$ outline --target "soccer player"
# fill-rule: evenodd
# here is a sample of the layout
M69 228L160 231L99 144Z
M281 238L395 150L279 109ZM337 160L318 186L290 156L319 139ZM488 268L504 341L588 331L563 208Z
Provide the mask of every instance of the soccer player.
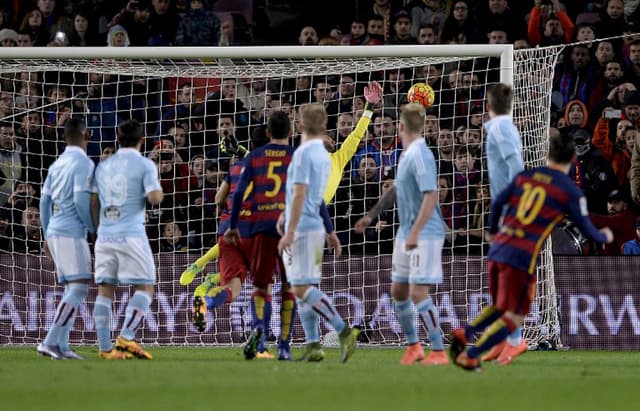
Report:
M510 114L512 107L513 92L512 88L504 84L496 84L489 89L487 95L488 100L487 107L490 119L485 125L487 132L487 139L486 148L491 198L495 199L503 191L519 172L524 170L521 138ZM508 365L519 355L527 351L527 343L522 337L522 328L518 327L504 342L493 347L491 351L481 358L485 361L496 360L499 365Z
M329 154L331 165L331 171L325 192L323 197L326 204L330 204L335 194L343 175L345 166L349 163L358 149L358 145L365 134L373 115L373 107L379 103L382 97L383 91L382 87L378 82L372 81L364 90L364 95L366 102L364 111L354 130L345 140L337 151ZM180 284L185 285L190 284L193 280L204 268L209 262L219 258L219 249L218 245L214 245L205 255L198 259L183 272L180 278ZM205 287L210 287L214 286L216 277L212 275L205 278Z
M521 172L493 202L491 208L489 232L494 238L488 257L489 287L493 304L485 308L478 317L462 328L453 331L450 355L456 365L468 370L480 369L479 355L502 341L518 327L522 326L536 292L536 266L540 250L553 228L568 213L581 231L589 238L600 243L609 243L614 239L610 228L596 229L589 219L586 198L567 175L575 157L575 144L570 136L563 134L550 137L547 166ZM486 330L473 346L465 350L466 345L476 332ZM502 227L498 230L501 213L503 217Z
M341 362L346 362L353 353L359 330L348 326L338 313L330 300L318 287L321 277L321 267L325 236L322 219L319 212L331 170L331 162L322 141L327 125L327 114L322 104L307 104L300 108L302 131L301 145L295 152L287 173L285 220L285 232L278 245L278 251L282 253L288 280L291 284L296 298L307 344L302 360L320 361L325 357L320 345L318 326L319 316L325 318L333 327L338 334L341 348ZM336 234L333 232L326 237L329 247L339 252L340 244Z
M94 164L86 155L89 136L84 123L77 118L71 118L65 123L64 136L67 146L63 154L51 166L44 183L40 205L40 214L45 237L44 249L53 259L56 266L58 283L66 285L64 295L57 309L54 321L43 343L38 345L37 352L55 359L84 359L69 348L69 332L73 326L78 308L88 293L89 282L92 278L91 255L87 240L87 233L95 233L94 226L91 216L90 201Z
M244 348L245 359L251 359L258 355L264 358L274 358L265 350L264 341L268 332L272 309L271 285L274 271L277 265L283 280L282 307L281 317L283 333L278 346L279 359L285 360L290 359L289 340L294 307L295 297L286 287L286 278L277 247L280 236L276 227L279 216L285 207L285 188L287 172L294 150L288 143L291 132L291 125L288 115L281 111L276 111L269 116L267 132L270 138L269 143L253 150L244 161L245 166L232 197L232 203L229 223L230 227L225 234L225 241L237 244L241 243L241 234L238 228L238 222L243 200L243 192L252 185L251 220L251 231L252 245L249 253L250 267L254 289L251 302L253 323L253 330Z
M154 285L156 281L155 266L144 225L145 217L145 198L153 205L159 205L164 198L155 163L141 155L139 151L142 144L143 128L136 120L126 120L117 127L119 150L96 167L94 187L100 201L93 204L94 218L99 220L97 241L95 247L95 282L99 286L93 312L99 347L99 357L105 359L128 359L134 356L141 359L152 359L152 355L135 342L135 336L152 301ZM111 337L111 314L115 289L118 284L134 285L135 291L126 308L123 326L113 349Z
M442 282L443 278L441 258L445 235L444 224L438 200L437 168L433 154L422 136L426 113L424 107L418 104L409 104L403 108L400 118L399 133L405 150L400 159L393 188L387 191L379 201L366 215L356 222L355 231L362 233L366 228L379 214L392 206L397 198L399 221L400 225L395 242L392 260L392 281L391 292L399 322L408 342L408 346L400 362L403 366L421 362L425 365L445 365L449 362L444 350L443 339L439 321L439 314L434 302L430 295L431 287ZM427 330L432 350L426 358L414 324L414 306Z

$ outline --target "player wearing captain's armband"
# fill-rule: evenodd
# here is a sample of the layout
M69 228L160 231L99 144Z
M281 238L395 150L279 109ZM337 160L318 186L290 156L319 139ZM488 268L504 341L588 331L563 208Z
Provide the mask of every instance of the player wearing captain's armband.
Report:
M369 83L364 90L364 95L366 102L365 109L353 132L348 136L337 151L329 154L331 165L331 171L323 197L326 204L330 204L335 194L343 175L345 166L350 162L358 148L359 143L364 136L371 120L373 113L373 106L378 104L382 97L383 90L381 85L375 81ZM218 245L214 245L207 253L192 264L183 272L180 278L180 284L185 285L190 284L199 273L203 271L206 265L219 257L219 249ZM205 280L202 287L198 291L202 292L209 288L214 287L219 280L219 276L209 275Z
M572 138L564 134L550 137L547 166L521 172L493 202L491 209L489 232L494 238L488 257L489 287L493 304L484 309L478 317L462 328L453 331L450 354L456 365L468 370L480 369L479 355L502 341L518 327L522 325L535 296L536 286L536 268L541 248L556 224L568 214L585 236L599 243L609 243L614 239L610 228L604 228L598 231L589 220L586 199L567 174L575 158L575 145ZM487 329L471 348L465 349L475 334ZM500 214L504 216L502 224L498 231ZM506 211L501 212L506 205Z
M86 125L77 118L71 118L65 123L64 135L67 146L63 154L51 165L42 190L42 198L40 204L40 212L45 240L45 252L52 257L56 266L58 283L65 285L65 292L56 312L53 323L44 341L37 348L38 353L57 359L83 359L69 348L69 334L74 323L79 306L88 294L89 282L92 278L91 255L87 241L87 232L94 233L95 229L91 218L90 199L94 167L94 163L87 157L86 152L89 136L86 129Z
M404 107L400 116L399 132L405 149L400 158L394 185L367 214L356 223L355 230L362 233L375 217L386 209L392 207L397 196L398 213L400 225L394 245L392 260L392 279L391 292L399 321L403 332L407 338L408 346L400 362L403 366L421 362L425 365L445 365L449 362L444 350L443 339L439 321L439 314L434 302L430 295L431 288L444 280L441 259L445 235L444 224L438 200L437 169L434 157L422 135L426 114L423 105L413 103ZM416 310L426 329L431 345L431 351L426 358L414 324L414 314Z
M278 249L282 253L288 280L292 286L299 308L299 314L303 327L307 344L302 360L319 361L325 357L321 348L318 328L320 315L326 319L339 335L341 350L341 362L346 362L353 353L359 330L346 325L330 300L318 287L320 282L325 236L322 219L319 212L322 202L322 196L326 189L331 167L331 163L321 138L326 131L327 113L320 103L301 106L302 144L295 152L287 173L286 191L285 232L278 245ZM334 231L327 238L330 247L339 251L340 243Z

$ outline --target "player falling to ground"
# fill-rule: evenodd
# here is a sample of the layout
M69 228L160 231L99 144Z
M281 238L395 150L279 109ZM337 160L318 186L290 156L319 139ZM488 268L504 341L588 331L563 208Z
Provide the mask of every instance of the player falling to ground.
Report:
M98 236L95 247L95 281L98 286L98 292L93 311L99 347L99 357L105 359L127 359L133 356L143 359L152 359L152 355L134 341L137 329L142 325L145 312L149 309L153 295L153 288L156 281L155 266L144 225L145 217L145 198L153 205L159 205L164 198L155 164L140 154L143 128L136 120L126 120L117 127L119 150L97 166L95 174L95 188L99 202L94 202L93 208L95 221L98 226ZM135 291L126 308L123 326L113 349L111 337L111 314L115 289L118 284L134 285Z
M600 243L609 243L614 239L610 228L604 228L598 231L589 220L586 199L567 174L575 158L575 146L572 138L565 134L550 137L547 166L521 172L493 202L491 209L489 233L495 235L488 257L489 287L493 304L485 308L478 317L462 328L453 331L450 355L457 365L468 370L480 370L479 355L501 342L518 327L522 326L536 292L536 265L540 250L553 228L568 213L581 231L589 238ZM464 349L474 334L486 330L472 347ZM498 232L500 215L503 214L503 222Z
M434 302L430 296L431 286L441 283L443 279L441 256L445 235L444 224L438 202L437 170L434 157L422 135L426 115L424 107L418 104L409 104L402 110L399 126L399 132L405 149L400 159L393 188L387 191L376 205L355 224L355 231L362 232L381 212L393 206L397 196L399 221L400 225L395 242L392 260L392 279L391 292L399 322L408 342L408 346L400 362L404 365L410 365L421 361L426 365L445 365L449 362L444 350L443 339L439 321L439 314ZM426 358L414 324L414 307L426 329L431 345L431 352Z
M308 104L300 108L302 131L301 144L295 152L287 173L286 192L285 231L278 245L278 249L282 254L287 275L297 301L299 314L303 327L307 344L302 359L309 361L320 361L325 357L321 348L318 322L321 315L331 324L339 336L341 351L341 362L346 362L353 353L359 332L358 328L350 328L341 317L330 300L318 287L320 282L325 234L320 210L331 170L331 162L327 151L323 144L323 137L326 132L327 114L322 104ZM326 237L328 245L339 253L340 243L334 231Z
M358 149L358 146L361 140L365 135L373 114L373 106L378 105L382 97L383 91L382 86L375 81L368 83L364 90L364 95L366 102L364 111L354 130L341 144L339 149L335 152L329 154L331 165L331 172L323 198L326 204L330 204L334 197L339 184L341 180L346 166L351 160ZM203 256L190 265L182 274L179 282L183 285L189 285L199 273L203 271L206 265L219 257L219 246L216 244ZM217 281L219 281L219 276L210 273L201 285L196 290L197 295L204 296L207 290L215 286Z
M88 293L89 282L92 278L91 255L87 240L87 233L95 233L91 212L90 201L94 164L87 156L86 152L89 136L84 123L77 118L71 118L65 123L64 136L67 146L63 154L51 165L43 187L40 205L40 212L45 238L45 252L51 256L56 266L58 283L66 285L64 295L57 309L53 323L44 341L37 348L38 353L57 359L84 359L69 348L69 334L73 326L78 308Z
M496 84L489 89L487 95L488 100L487 107L491 119L485 124L487 135L486 149L488 166L491 198L495 199L515 177L518 173L524 170L521 138L510 114L512 107L513 92L512 88L504 84ZM518 327L505 341L493 347L491 351L481 358L485 361L496 360L499 365L506 365L512 363L515 357L527 351L527 345L522 336L522 328Z
M244 167L233 195L229 224L229 229L225 232L224 240L233 244L241 244L241 231L237 228L243 200L242 195L247 188L252 187L251 216L251 227L250 234L252 245L248 255L253 286L251 303L252 311L252 332L244 348L245 359L253 359L256 355L266 358L274 358L266 350L264 344L268 334L272 308L271 284L276 266L282 277L283 290L282 294L281 327L282 332L278 349L278 358L282 360L290 360L289 340L295 304L295 297L288 288L283 265L277 248L280 237L276 227L278 219L285 206L287 168L290 164L294 149L288 143L291 133L291 125L288 115L280 110L269 115L267 130L270 139L269 143L252 151L244 161Z

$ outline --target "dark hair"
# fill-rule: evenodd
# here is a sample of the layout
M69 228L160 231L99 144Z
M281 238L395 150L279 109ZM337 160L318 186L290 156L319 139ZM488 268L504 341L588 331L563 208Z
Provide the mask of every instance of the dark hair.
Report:
M83 141L86 128L85 122L81 120L77 117L70 117L66 122L64 128L64 137L66 142L68 143L77 145Z
M575 144L573 135L566 132L561 132L550 137L549 142L549 158L556 163L565 164L570 163L573 159L575 155Z
M640 46L640 39L636 39L638 40L633 40L635 41L631 42L630 47L633 46Z
M488 101L490 104L492 109L495 114L500 115L508 114L511 109L513 97L513 91L512 87L501 83L493 85L488 89L487 96Z
M118 141L121 147L125 148L134 147L138 144L142 137L143 131L142 127L140 123L134 119L130 119L123 122L118 125L117 131L118 137Z
M258 125L252 132L251 140L252 146L252 150L263 146L269 143L269 139L266 132L267 127L264 125Z
M272 138L277 139L287 139L291 130L291 123L289 118L287 114L283 111L274 111L270 116L268 120L267 126Z
M10 129L14 130L14 126L13 123L6 121L0 121L0 128L12 128Z

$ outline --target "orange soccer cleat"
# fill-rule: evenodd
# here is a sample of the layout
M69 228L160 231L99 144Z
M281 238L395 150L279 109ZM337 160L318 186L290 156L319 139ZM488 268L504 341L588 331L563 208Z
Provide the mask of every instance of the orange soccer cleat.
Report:
M143 349L138 343L133 340L128 340L120 335L116 341L115 348L120 351L127 352L140 359L145 359L150 360L154 357L148 352Z
M432 350L426 358L421 363L428 366L433 365L449 365L449 359L447 355L444 350L436 351Z
M505 349L508 345L506 341L506 340L494 346L488 353L481 357L482 362L483 361L489 361L496 360Z
M419 342L408 346L400 362L401 365L412 365L424 359L424 350Z
M516 357L527 351L528 347L526 342L523 338L518 346L514 346L507 344L496 360L499 365L508 365L512 363Z
M468 371L481 371L480 362L477 358L471 358L468 356L467 351L464 351L458 355L455 361L455 365L456 365Z
M450 338L450 342L451 340L449 351L449 356L454 363L457 358L466 348L467 342L464 328L459 328L452 331Z

